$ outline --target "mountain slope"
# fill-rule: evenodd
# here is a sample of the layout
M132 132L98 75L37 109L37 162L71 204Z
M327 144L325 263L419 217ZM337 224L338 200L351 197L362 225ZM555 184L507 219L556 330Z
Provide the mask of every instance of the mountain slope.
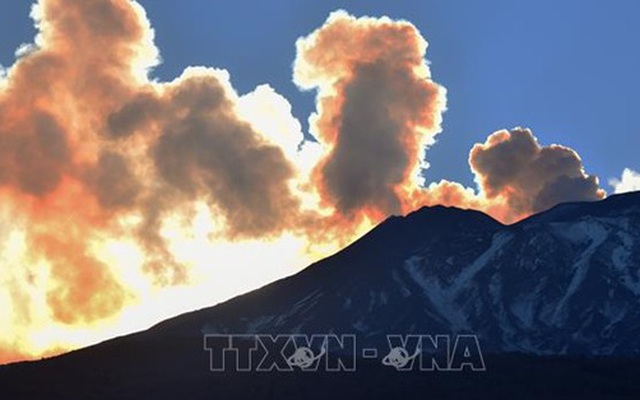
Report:
M337 254L311 266L300 274L219 306L185 315L158 325L154 330L169 333L317 333L321 332L354 333L379 344L384 342L388 332L425 333L471 333L479 335L483 349L492 352L519 352L541 355L601 355L640 356L640 193L611 196L602 202L565 204L511 226L504 226L481 213L442 207L424 208L405 217L392 217L361 239Z

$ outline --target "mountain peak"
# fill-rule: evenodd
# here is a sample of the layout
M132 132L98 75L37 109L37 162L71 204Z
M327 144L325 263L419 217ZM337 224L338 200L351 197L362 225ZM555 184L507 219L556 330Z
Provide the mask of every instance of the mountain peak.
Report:
M454 206L448 206L437 204L439 205L427 206L423 206L420 208L407 214L405 218L424 221L424 220L436 218L463 219L469 218L478 220L482 220L488 223L502 225L501 223L484 213L476 210L459 208Z
M391 216L344 250L343 252L360 251L373 254L386 253L397 250L402 251L407 251L418 246L426 241L445 240L459 234L463 231L469 234L476 232L493 232L505 226L499 222L487 215L479 211L439 205L433 206L424 206L417 210L409 213L405 216Z

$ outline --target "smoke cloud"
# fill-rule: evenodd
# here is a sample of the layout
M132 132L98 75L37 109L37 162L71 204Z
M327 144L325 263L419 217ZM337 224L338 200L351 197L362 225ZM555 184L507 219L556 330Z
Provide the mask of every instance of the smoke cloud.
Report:
M293 80L302 90L317 90L317 111L310 118L311 133L318 141L306 140L287 100L265 84L244 95L237 94L226 70L192 66L170 83L151 80L147 73L159 63L159 53L153 42L154 33L140 4L127 0L40 0L31 11L39 33L33 44L22 45L14 65L0 71L0 217L8 223L0 228L0 308L8 311L0 315L6 334L0 341L0 362L51 354L145 327L175 313L220 301L290 273L338 249L392 213L405 213L422 205L443 204L483 210L508 223L564 201L597 199L604 195L595 177L587 175L577 154L564 146L540 146L530 131L522 128L497 132L471 150L470 165L476 175L477 189L446 181L424 185L420 178L428 147L435 142L446 106L446 90L432 80L425 56L428 44L412 23L384 18L356 18L343 11L332 13L322 27L297 41Z
M606 194L599 186L597 177L586 174L581 160L577 153L571 149L560 145L540 146L530 130L523 128L515 128L509 131L503 130L494 133L482 144L476 144L470 152L469 162L483 195L489 200L503 201L508 207L508 215L504 219L510 221L545 210L561 202L574 201L589 201L603 198Z
M343 215L352 216L364 211L380 216L401 211L405 186L412 185L414 176L418 171L424 150L440 130L441 115L445 108L445 89L430 79L430 72L425 59L427 43L411 23L387 19L355 18L342 11L331 14L321 28L296 43L298 53L294 66L294 81L303 89L318 89L318 111L311 119L312 130L327 151L314 171L314 182L323 199Z

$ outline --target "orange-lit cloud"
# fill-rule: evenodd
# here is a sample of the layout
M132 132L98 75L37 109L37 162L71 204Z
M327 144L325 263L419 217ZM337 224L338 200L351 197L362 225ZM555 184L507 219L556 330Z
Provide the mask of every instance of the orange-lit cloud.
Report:
M401 212L405 187L413 184L414 176L418 173L423 152L440 130L441 116L446 104L444 88L432 81L425 57L427 43L414 26L407 22L387 19L363 18L357 19L343 12L334 12L321 28L297 42L298 53L294 67L294 81L304 89L318 88L318 111L311 119L312 131L327 151L314 170L314 182L323 199L342 215L353 216L365 211L377 217Z
M599 186L598 178L585 172L581 158L574 150L560 145L540 146L530 130L523 128L515 128L509 131L505 130L498 131L489 136L484 144L475 144L470 153L469 161L483 195L490 201L503 202L507 208L503 219L510 222L525 216L545 210L561 202L574 201L591 201L603 198L606 194Z
M440 204L480 210L485 212L504 223L513 223L532 214L546 210L559 203L571 201L591 201L603 198L606 193L599 186L598 178L585 172L582 161L576 152L569 148L559 145L541 146L531 131L525 128L516 128L509 130L500 130L490 135L485 142L474 145L469 156L469 165L475 176L477 188L468 188L458 183L444 180L431 183L424 189L415 190L406 198L412 209L421 205Z
M541 147L528 130L499 131L471 150L470 163L479 188L465 188L459 183L443 181L426 185L419 179L427 148L436 141L446 103L444 88L433 81L425 57L427 42L411 23L383 18L355 18L344 12L331 13L324 26L298 41L293 80L303 89L317 89L317 112L311 117L311 132L319 141L306 141L287 100L265 84L242 96L235 91L225 70L192 66L171 82L150 81L148 71L160 62L150 25L140 4L127 0L39 0L32 13L39 32L34 44L22 46L15 64L0 74L0 217L9 223L0 228L0 257L3 261L0 294L0 322L6 328L0 342L0 362L39 356L86 344L144 327L179 312L217 302L294 272L315 259L328 255L392 213L404 213L425 204L442 204L481 209L504 221L513 221L562 201L601 198L596 178L585 174L576 152L560 146Z

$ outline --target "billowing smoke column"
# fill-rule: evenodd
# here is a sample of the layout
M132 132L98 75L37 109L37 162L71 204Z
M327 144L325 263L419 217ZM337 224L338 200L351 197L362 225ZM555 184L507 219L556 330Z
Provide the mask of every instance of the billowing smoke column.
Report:
M21 47L21 55L0 86L0 186L3 212L14 222L0 234L5 250L7 282L3 286L2 307L10 311L1 319L14 329L0 340L0 361L13 357L1 355L20 353L15 349L30 350L25 338L30 329L44 329L49 325L89 327L96 322L116 318L129 303L141 300L141 288L190 284L190 263L178 259L181 237L192 235L194 219L204 204L212 223L207 233L211 244L249 239L278 237L313 217L303 217L299 198L294 195L298 170L291 162L291 141L296 147L302 138L301 132L270 132L255 129L262 124L242 116L241 107L250 107L256 115L266 106L273 121L292 119L276 93L262 86L244 100L235 93L225 71L191 67L172 83L154 83L147 78L147 71L158 63L158 53L153 43L153 33L141 7L136 2L103 0L81 1L42 0L32 9L39 33L34 44ZM134 257L138 262L126 268L140 270L132 273L113 263ZM147 279L152 286L130 285L130 277ZM130 258L117 260L125 248Z
M117 223L115 210L103 207L96 188L123 172L126 181L129 165L119 154L117 145L103 142L98 132L106 114L130 93L132 85L144 78L144 70L155 64L157 53L151 42L151 32L139 7L128 2L80 1L45 1L33 8L33 15L40 32L33 45L22 47L21 55L0 87L0 195L6 224L3 234L3 274L10 281L3 286L2 306L8 334L2 337L15 349L24 346L24 326L28 328L44 315L54 322L64 324L83 324L115 315L125 305L129 293L113 272L95 253L95 247L104 237L119 237L123 228ZM135 188L118 185L115 191L130 198L119 201L133 201Z
M294 67L294 81L303 89L318 88L318 111L311 121L312 129L327 152L314 171L314 182L323 199L342 215L353 216L364 212L378 217L402 211L406 187L412 187L426 146L434 142L434 137L440 130L441 115L445 108L445 90L430 79L430 73L425 58L427 43L412 24L402 21L392 21L387 18L355 18L343 12L334 12L321 28L297 42L298 55Z
M505 221L513 221L562 201L600 198L604 195L594 177L585 174L578 154L562 146L541 147L527 129L497 132L471 150L470 163L479 186L477 190L444 180L424 187L418 179L428 146L434 143L445 107L445 90L431 80L425 57L427 44L413 24L382 18L355 18L342 11L331 14L323 26L298 42L293 79L303 89L317 89L317 112L311 117L311 132L319 142L306 141L287 101L266 84L241 97L234 91L227 71L192 66L172 82L153 82L146 74L159 62L152 31L141 6L130 0L40 0L32 11L39 33L33 45L21 46L17 62L0 76L0 239L0 325L0 362L51 354L145 326L180 311L215 302L295 271L281 267L290 263L298 267L330 253L391 213L403 213L422 205L439 203L482 209Z

